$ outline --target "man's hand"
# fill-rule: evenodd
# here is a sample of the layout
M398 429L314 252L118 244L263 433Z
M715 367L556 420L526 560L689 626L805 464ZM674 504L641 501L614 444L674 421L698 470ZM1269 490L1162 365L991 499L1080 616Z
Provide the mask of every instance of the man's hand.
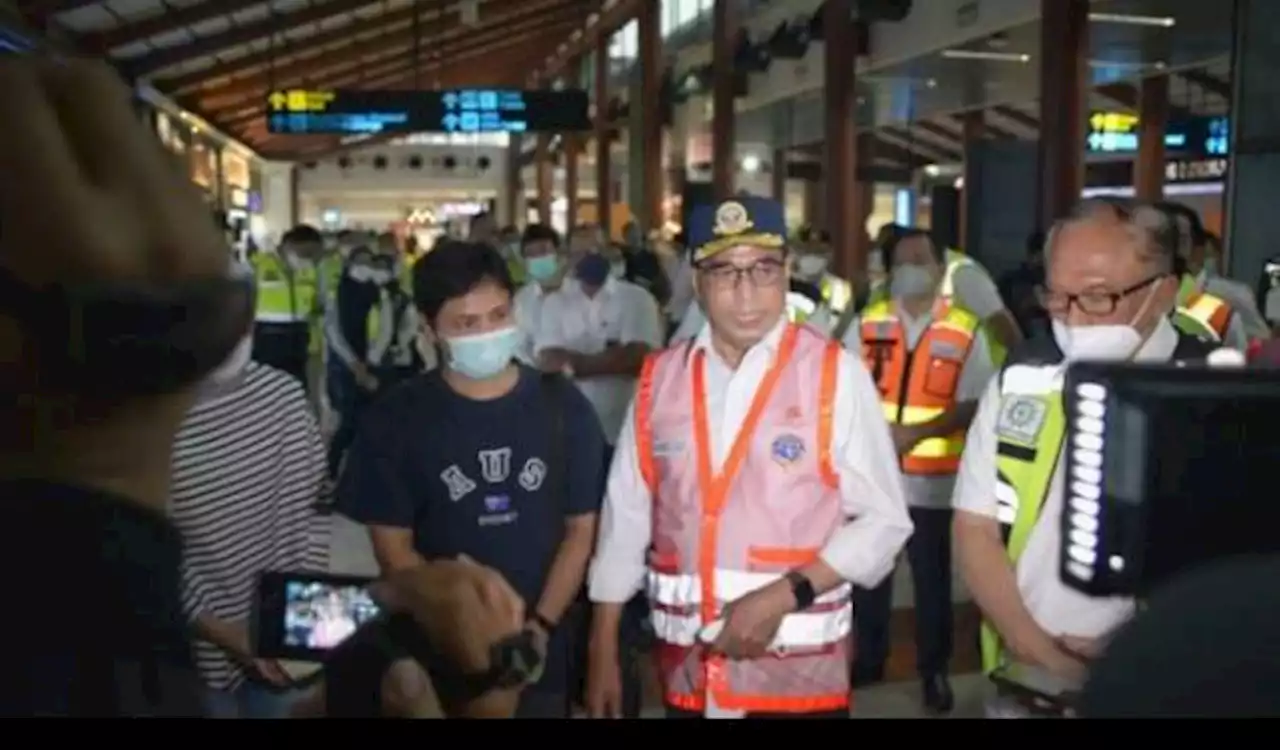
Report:
M353 369L353 376L357 384L366 391L371 392L375 392L379 389L380 382L376 376L372 373L367 365L361 362L355 362Z
M541 351L538 357L538 366L543 372L554 373L562 372L565 368L570 366L573 358L572 352L562 348L549 348Z
M0 266L18 281L31 289L74 288L87 284L165 290L181 282L226 278L231 264L227 245L193 184L136 117L129 90L105 63L22 56L0 57L0 88L6 97L6 112L0 124L0 212ZM169 446L189 406L193 388L160 396L98 399L107 403L88 402L81 393L50 392L50 372L43 372L41 349L66 346L67 341L49 341L28 322L0 313L0 389L27 395L26 413L8 427L24 441L23 468L27 474L108 490L161 511L168 499Z
M586 691L586 700L588 715L592 718L622 718L623 706L623 694L621 668L616 640L611 643L605 643L598 639L593 639L588 656L588 669Z
M223 650L231 660L237 663L253 677L272 686L283 687L291 684L293 680L278 662L272 659L257 658L254 654L247 624L243 621L229 622L218 620L206 615L204 619L206 637Z
M891 432L896 452L900 456L905 455L913 449L924 437L922 431L916 426L911 426L896 424L891 425Z
M522 630L525 623L525 603L498 571L463 556L458 559L426 563L394 573L384 582L375 587L375 596L389 609L407 611L426 633L431 643L465 673L482 673L491 666L491 647L499 641Z
M755 659L765 655L773 641L784 617L792 611L795 605L794 596L786 582L772 584L756 590L727 605L723 614L725 625L711 649L732 659Z

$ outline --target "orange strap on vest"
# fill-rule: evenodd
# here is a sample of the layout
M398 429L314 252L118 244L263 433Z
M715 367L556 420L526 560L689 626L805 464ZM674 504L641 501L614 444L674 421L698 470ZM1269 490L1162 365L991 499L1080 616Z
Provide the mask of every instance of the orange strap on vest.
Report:
M653 378L659 360L665 352L655 352L646 356L638 380L634 420L638 462L641 476L651 493L656 496L659 485L659 478L653 446L652 418L654 397L653 392ZM830 340L824 352L819 389L819 410L818 433L819 467L823 479L831 488L839 485L839 479L832 460L831 451L833 435L835 393L838 379L838 364L842 347L837 340ZM692 354L692 342L680 346ZM778 361L783 361L781 348Z

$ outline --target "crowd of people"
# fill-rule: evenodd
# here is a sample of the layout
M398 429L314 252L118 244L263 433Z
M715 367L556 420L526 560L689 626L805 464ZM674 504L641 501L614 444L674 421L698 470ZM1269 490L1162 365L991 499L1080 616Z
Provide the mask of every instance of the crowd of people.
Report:
M1200 362L1217 346L1248 348L1267 335L1248 295L1213 274L1211 237L1179 206L1092 200L1053 224L1039 249L1044 279L1032 284L1048 330L1026 331L979 261L913 228L888 227L877 240L866 278L842 279L833 272L834 249L821 231L790 237L779 202L743 195L694 209L669 294L653 275L662 263L609 242L599 227L499 229L482 216L468 241L445 241L410 264L379 238L338 237L335 253L313 227L297 227L245 269L233 265L223 238L206 224L200 198L132 114L127 89L98 63L0 59L0 83L13 108L0 122L0 197L0 327L4 492L10 512L3 555L17 576L15 599L42 603L0 630L10 644L0 710L13 715L348 716L353 702L375 696L364 715L568 718L576 703L595 718L638 714L637 656L648 633L668 718L847 718L851 689L885 679L891 575L903 555L913 567L920 699L935 714L951 711L951 551L983 618L984 671L1020 664L1084 686L1083 712L1102 716L1142 689L1144 654L1132 635L1189 598L1175 591L1135 618L1133 600L1087 598L1058 580L1058 533L1064 498L1061 372L1073 360ZM299 686L249 643L252 584L264 570L324 569L330 506L367 527L382 579L373 592L396 624L324 634L325 644L343 640L316 685ZM1227 602L1230 586L1194 584L1196 607L1276 615ZM1163 695L1193 694L1204 671L1161 673ZM990 716L1029 716L1023 696L999 691L988 706ZM1247 706L1257 706L1280 661L1255 663ZM334 410L342 437L326 447L317 416ZM1186 619L1230 638L1235 623ZM347 603L326 597L320 609L334 616Z

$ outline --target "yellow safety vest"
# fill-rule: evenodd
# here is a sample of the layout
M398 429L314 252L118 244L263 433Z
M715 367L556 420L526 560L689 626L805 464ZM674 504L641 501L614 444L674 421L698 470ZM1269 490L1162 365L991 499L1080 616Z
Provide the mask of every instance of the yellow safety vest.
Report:
M1000 373L1000 405L997 423L997 515L1010 562L1015 568L1039 519L1061 451L1066 428L1062 396L1062 364L1042 365L1018 365L1010 366ZM1003 658L1003 648L996 630L985 619L981 627L982 670L989 673L1000 666Z
M255 320L260 323L307 323L311 329L309 349L312 353L320 351L322 338L316 269L310 265L295 269L276 253L262 252L255 255L252 260L257 290Z
M838 277L829 274L824 276L819 286L822 299L821 304L826 306L837 317L848 307L853 297L853 289L850 283ZM804 295L788 291L787 300L787 312L789 321L797 323L805 323L817 310L819 305Z

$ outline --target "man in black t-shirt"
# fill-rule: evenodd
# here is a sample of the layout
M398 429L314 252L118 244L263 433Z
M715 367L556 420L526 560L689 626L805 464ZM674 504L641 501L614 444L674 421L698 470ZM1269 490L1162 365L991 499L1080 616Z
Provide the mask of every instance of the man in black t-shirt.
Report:
M520 694L518 717L559 717L568 716L568 640L562 621L579 592L592 549L603 478L605 440L592 406L568 381L548 383L542 375L512 361L520 339L512 311L512 284L505 262L495 249L468 243L448 242L424 257L414 267L414 299L428 336L442 348L441 368L403 383L368 409L337 488L339 510L370 528L375 555L384 574L410 568L425 560L467 556L500 572L524 599L530 628L546 650L543 678Z

